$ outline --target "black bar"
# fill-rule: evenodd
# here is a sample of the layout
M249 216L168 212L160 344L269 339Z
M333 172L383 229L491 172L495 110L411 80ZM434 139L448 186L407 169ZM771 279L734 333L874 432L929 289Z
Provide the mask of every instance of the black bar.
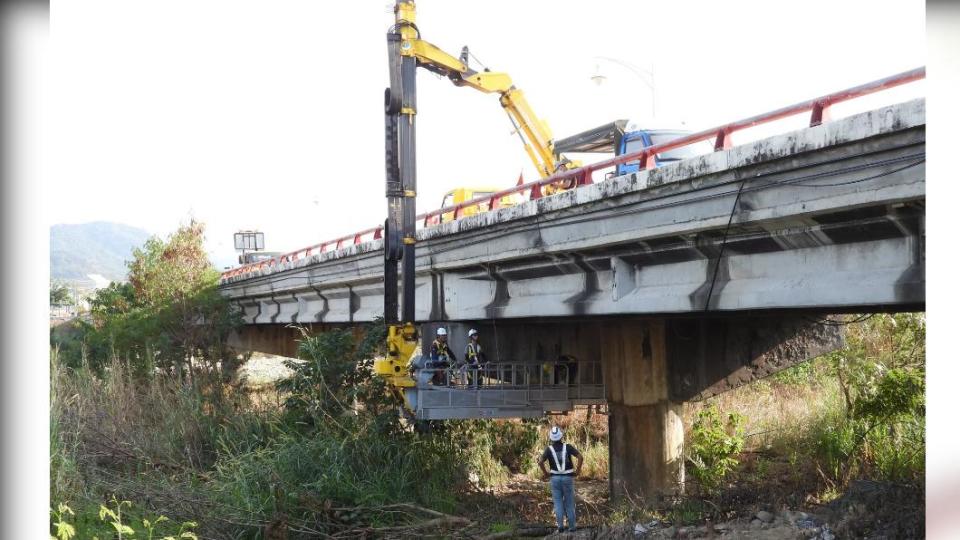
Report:
M415 245L405 240L415 238L416 230L416 199L411 196L403 196L401 200L402 214L402 228L401 236L404 240L401 259L402 275L402 289L401 322L415 322ZM415 114L401 114L399 121L400 159L400 183L405 193L416 193L416 159ZM416 111L416 59L409 56L403 56L401 66L401 82L402 88L401 101L402 107L408 111Z
M387 33L390 87L385 90L384 98L385 120L385 172L388 213L384 225L383 237L384 241L384 320L389 326L399 323L399 304L400 294L398 280L398 265L403 254L404 202L404 190L401 169L401 150L403 146L401 136L403 82L401 76L402 59L399 48L401 37L398 33Z

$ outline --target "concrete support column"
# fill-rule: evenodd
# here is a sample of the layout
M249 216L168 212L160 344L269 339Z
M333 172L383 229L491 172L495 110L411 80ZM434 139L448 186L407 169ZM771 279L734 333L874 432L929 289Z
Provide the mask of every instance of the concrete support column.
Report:
M641 496L649 500L658 496L682 491L684 482L682 404L668 399L668 376L664 322L658 321L630 321L605 323L602 329L601 354L610 410L609 423L609 443L610 493L615 500L621 498L628 492L633 499Z

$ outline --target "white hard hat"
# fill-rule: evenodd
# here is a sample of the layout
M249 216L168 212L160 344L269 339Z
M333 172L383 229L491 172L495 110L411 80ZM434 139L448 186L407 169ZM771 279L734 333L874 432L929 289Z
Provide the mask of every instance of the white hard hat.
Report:
M443 327L441 327L437 329L436 335L439 336L446 336L447 334L447 330Z
M468 333L468 337L471 337L475 335L478 335L478 331L475 329L470 329Z
M558 426L553 426L549 432L549 436L550 440L556 442L561 440L563 436L563 433Z

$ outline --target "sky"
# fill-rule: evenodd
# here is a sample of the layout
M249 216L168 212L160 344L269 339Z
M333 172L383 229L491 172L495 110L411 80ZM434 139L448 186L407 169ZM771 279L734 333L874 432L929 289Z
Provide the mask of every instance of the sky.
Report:
M235 261L231 233L242 228L262 230L269 251L288 251L376 225L385 218L382 90L388 85L385 33L393 21L392 2L377 0L332 3L300 0L130 2L126 0L54 1L50 13L50 142L55 160L47 164L50 224L108 220L141 227L162 237L193 217L207 224L207 245L218 267ZM463 44L491 70L507 72L558 138L623 117L654 127L698 130L747 117L924 65L926 54L923 1L691 2L457 1L421 0L416 4L422 38L457 56ZM537 177L495 96L456 86L422 69L418 76L417 152L419 211L437 208L446 190L469 185L513 186L521 172L528 181ZM837 117L923 95L923 81L835 108ZM803 117L734 137L734 143L803 126ZM651 111L650 70L654 75L655 111ZM590 78L599 71L606 79L600 86Z

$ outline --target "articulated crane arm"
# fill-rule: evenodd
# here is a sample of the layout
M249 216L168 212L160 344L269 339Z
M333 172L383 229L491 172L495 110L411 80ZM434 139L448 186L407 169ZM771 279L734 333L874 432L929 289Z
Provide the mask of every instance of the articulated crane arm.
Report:
M552 136L548 126L534 114L520 90L515 87L507 74L487 71L479 72L470 68L467 59L469 52L465 46L459 59L421 39L415 20L415 3L411 0L395 0L395 23L387 33L390 85L385 94L386 130L386 194L388 201L388 215L384 229L384 318L388 329L386 357L375 362L374 372L385 378L395 391L403 396L406 409L413 411L417 393L410 370L419 337L415 326L415 284L416 176L415 157L416 67L422 67L447 77L457 86L468 86L486 93L499 93L501 103L522 140L527 153L542 179L577 163L555 158ZM546 194L568 186L547 186Z
M559 164L554 151L552 132L547 124L534 113L521 90L515 87L509 74L487 70L479 72L471 68L468 63L469 49L464 45L459 58L453 56L421 38L414 22L415 8L412 2L398 2L397 25L412 28L412 35L402 43L401 48L406 47L406 53L415 58L418 66L448 78L457 86L465 86L487 93L497 93L501 104L522 141L526 152L541 178L545 178L567 167L569 162L561 159Z

